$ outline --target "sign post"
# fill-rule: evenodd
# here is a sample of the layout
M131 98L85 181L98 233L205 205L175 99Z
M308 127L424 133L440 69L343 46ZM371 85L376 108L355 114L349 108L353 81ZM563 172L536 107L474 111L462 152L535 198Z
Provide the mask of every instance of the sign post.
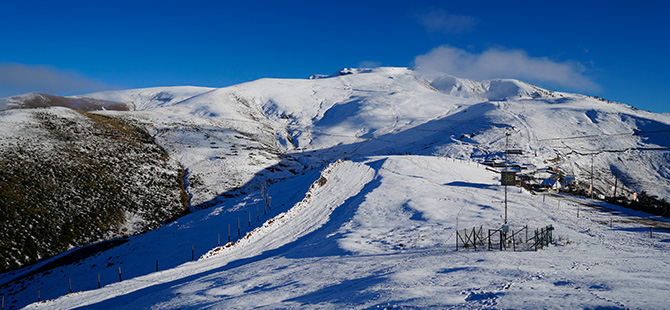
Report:
M505 185L505 220L504 224L507 225L507 186L509 185L513 186L516 185L516 172L512 171L504 171L502 172L501 173L501 185Z
M506 132L505 153L504 152L505 158L505 166L504 171L501 172L501 182L503 186L504 184L505 190L505 214L503 230L508 230L507 213L507 186L510 183L514 183L514 174L510 175L510 171L508 171L509 163L507 158L508 154L508 149L510 132ZM514 185L516 184L511 184Z
M504 171L500 173L502 174L502 176L501 185L510 186L515 186L516 184L516 172L512 171Z

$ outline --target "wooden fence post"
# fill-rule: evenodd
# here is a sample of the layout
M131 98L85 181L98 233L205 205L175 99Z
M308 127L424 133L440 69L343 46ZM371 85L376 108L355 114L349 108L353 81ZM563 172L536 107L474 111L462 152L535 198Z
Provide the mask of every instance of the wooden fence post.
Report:
M264 192L264 185L262 181L261 180L260 185L261 195L264 200L265 195Z
M260 182L261 188L261 198L264 198L265 196L265 194L263 192L263 181Z
M459 232L460 231L456 230L456 251L458 251L458 240L460 236Z
M484 241L482 236L483 232L483 225L480 225L480 229L478 231L478 238L481 245L484 245Z
M228 242L232 241L231 240L230 228L230 224L228 224Z
M488 229L488 250L491 250L491 229Z
M238 236L242 235L241 234L240 219L238 216L237 222Z
M550 224L548 227L547 225L547 242L546 246L548 247L551 243L553 238L552 235L553 228Z
M503 236L503 232L501 228L500 233L500 248L501 252L503 249L503 245L504 241Z
M118 267L119 282L123 281L122 280L122 278L121 267Z
M650 238L654 239L653 238L653 226L650 226Z
M475 251L477 250L476 246L477 240L476 229L477 228L473 227L472 234L472 240L471 240L473 244L473 247Z
M155 261L156 272L160 271L159 270L158 265L158 260Z
M97 277L98 281L98 288L101 288L100 273L98 273L98 279Z
M69 292L71 295L72 291L71 278L68 278Z
M251 227L251 213L249 210L248 215L248 226Z
M37 299L39 303L41 300L41 287L38 286L38 297Z
M528 242L528 225L526 225L525 228L525 233L526 237L525 239L527 244Z

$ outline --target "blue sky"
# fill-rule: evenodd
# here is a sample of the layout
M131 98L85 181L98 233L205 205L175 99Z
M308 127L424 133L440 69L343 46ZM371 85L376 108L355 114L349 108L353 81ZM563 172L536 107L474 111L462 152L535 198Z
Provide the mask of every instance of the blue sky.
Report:
M261 78L305 78L314 73L329 74L343 67L374 66L430 66L464 78L516 78L551 89L595 95L656 112L670 112L666 94L670 84L670 63L668 59L670 22L666 16L670 5L663 1L564 1L559 4L546 1L298 1L5 1L0 7L0 97L35 91L71 95L101 90L180 85L222 87Z

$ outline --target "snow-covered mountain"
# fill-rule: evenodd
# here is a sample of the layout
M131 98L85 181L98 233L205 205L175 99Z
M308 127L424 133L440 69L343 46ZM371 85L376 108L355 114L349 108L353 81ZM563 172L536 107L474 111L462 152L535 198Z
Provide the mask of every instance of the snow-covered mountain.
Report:
M516 80L502 79L479 81L405 68L377 68L373 69L343 69L330 76L317 75L302 80L264 79L224 88L166 87L96 93L67 98L72 102L101 102L98 114L143 124L158 144L186 169L186 187L194 213L156 230L131 238L128 242L72 264L46 268L47 262L2 275L2 291L16 307L35 301L38 286L44 300L63 295L63 278L74 278L77 294L30 307L86 307L189 308L309 307L332 308L417 307L508 308L551 307L546 301L567 307L662 308L663 292L670 284L654 271L667 269L667 235L661 232L661 241L648 240L627 216L593 212L574 218L579 203L539 199L525 190L512 191L511 224L516 227L553 225L563 239L528 262L529 253L500 252L477 254L454 252L455 230L474 226L499 227L502 215L500 177L476 163L504 158L505 148L517 150L506 159L528 171L560 171L574 176L586 188L593 175L596 193L607 196L616 182L619 197L644 192L664 198L670 197L670 115L640 111L630 106L588 96L551 91ZM4 101L8 108L30 107L29 101L16 97ZM637 292L648 289L655 282L648 300L637 300ZM101 273L103 289L95 291L95 273ZM124 282L117 283L119 266L124 270ZM617 231L601 223L617 220ZM612 275L623 272L631 276L622 280ZM223 247L229 234L235 242ZM649 267L637 269L634 259ZM107 106L126 107L112 112ZM192 254L199 261L188 263Z
M507 79L476 81L405 68L377 68L373 69L344 69L331 76L304 80L264 79L220 89L196 88L159 88L90 94L82 97L118 102L136 108L130 112L110 112L149 120L156 128L156 138L189 170L194 206L203 203L230 189L248 183L252 176L265 168L282 163L276 169L298 171L295 160L308 167L317 167L338 158L384 154L418 154L481 159L503 158L506 133L510 133L509 148L522 150L525 155L510 157L513 162L539 167L556 166L582 180L590 180L592 157L597 190L608 194L617 174L627 196L642 191L662 197L670 197L669 141L670 119L668 115L641 111L627 105L581 95L549 91L520 81ZM238 161L243 156L247 165ZM201 143L206 138L211 144ZM311 151L319 156L308 156Z
M40 108L58 106L70 108L83 111L110 110L128 110L132 108L125 104L114 101L102 100L90 98L66 97L41 93L30 93L26 94L5 98L0 98L0 110L11 109L34 108Z
M644 191L662 197L670 197L670 171L665 167L668 160L670 117L666 114L657 114L639 110L627 105L587 96L550 91L517 80L503 79L478 81L458 78L439 73L402 68L377 68L373 69L343 69L330 76L315 76L306 80L264 79L220 89L193 87L165 87L96 93L67 98L72 101L105 103L101 108L124 107L131 111L105 111L101 113L140 119L151 123L156 140L188 169L193 206L205 204L225 192L248 183L252 176L275 164L278 171L300 171L302 166L315 167L341 157L407 153L485 159L502 156L505 145L505 133L510 133L509 148L522 150L525 155L511 157L511 161L539 167L546 166L548 161L583 180L590 179L592 158L599 192L608 193L617 174L627 194ZM20 107L20 97L12 97L10 108ZM307 157L305 152L319 152L318 160ZM285 177L290 174L280 173L267 178Z

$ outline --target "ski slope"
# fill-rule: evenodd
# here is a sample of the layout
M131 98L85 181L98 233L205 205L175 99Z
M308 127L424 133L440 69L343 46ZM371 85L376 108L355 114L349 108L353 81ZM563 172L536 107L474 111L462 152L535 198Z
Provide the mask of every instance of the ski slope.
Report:
M265 79L218 89L190 87L169 87L97 93L81 96L95 100L123 103L136 109L128 112L105 112L144 120L156 129L155 138L188 169L193 206L216 205L219 194L247 184L257 174L266 174L266 178L284 178L297 171L319 167L340 158L352 158L358 156L416 154L479 159L503 158L506 134L511 133L508 147L523 150L524 155L509 158L516 163L538 167L555 166L583 180L591 179L591 164L593 159L596 192L607 196L617 174L626 197L643 191L661 197L670 197L670 172L666 164L670 159L670 114L658 114L639 110L628 105L582 95L551 91L516 80L498 79L481 81L464 79L430 71L407 68L376 68L372 69L343 69L330 76L315 76L311 79ZM278 168L279 172L268 174L268 167Z
M54 259L0 276L0 283L11 282L4 291L10 304L32 308L188 309L377 308L627 308L660 309L666 307L664 295L670 284L664 275L669 271L668 231L656 229L652 240L647 224L634 221L630 212L615 214L583 207L571 200L536 195L511 187L509 193L509 221L512 228L555 226L556 244L538 252L455 251L456 230L475 227L500 228L504 215L503 192L498 175L476 163L502 157L509 133L509 148L523 150L523 155L508 156L510 162L534 168L557 167L587 184L593 167L596 192L605 196L616 181L622 196L643 192L670 198L670 138L670 115L650 113L622 104L582 95L554 92L512 79L477 81L406 68L378 68L374 69L344 69L332 75L303 79L264 79L224 88L168 87L108 92L76 96L104 102L123 103L130 111L96 111L145 123L157 142L187 170L187 187L194 213L93 256L40 273L30 274ZM261 184L271 197L271 208L266 209ZM43 302L33 304L39 291ZM68 279L72 281L73 294L69 294ZM119 282L119 266L124 280Z
M43 285L42 296L67 294L67 286L51 284L72 277L76 293L29 305L26 309L189 309L206 308L227 309L308 307L329 309L350 308L445 308L468 309L493 308L664 308L667 304L666 293L670 285L665 273L670 270L670 233L657 230L652 240L646 227L626 221L626 217L583 208L578 219L576 204L551 198L546 199L515 188L509 190L509 222L512 228L554 225L556 244L539 251L455 250L455 230L481 226L495 228L503 223L503 190L497 175L472 162L424 156L382 156L353 161L343 161L326 166L322 172L302 175L268 186L273 202L273 220L267 220L233 245L220 249L210 242L212 250L195 261L119 282L114 280L117 265L108 267L103 288L94 290L96 266L102 266L108 255L118 255L117 262L127 274L153 268L153 257L176 257L191 242L210 238L225 229L227 223L234 223L235 212L256 211L248 197L189 215L160 229L132 238L128 243L73 266L66 266L30 282ZM36 288L32 284L25 297L34 296Z
M215 205L222 200L218 195L242 187L260 173L267 178L284 178L297 172L319 167L340 158L351 158L359 156L415 154L445 156L483 160L503 157L506 133L510 133L509 148L523 150L523 156L511 156L511 162L540 168L550 166L556 167L583 180L590 180L592 162L597 194L608 195L617 175L624 195L629 198L642 191L661 197L670 197L670 170L666 164L670 159L670 114L658 114L639 110L628 105L582 95L551 91L516 80L500 79L478 81L459 78L439 73L408 68L377 68L373 69L343 69L330 76L315 76L311 79L263 79L219 89L199 87L162 87L97 93L72 97L78 101L86 100L126 106L132 111L106 111L98 112L145 121L157 140L188 170L189 191L192 205L204 207ZM20 106L21 98L5 98L15 107Z

